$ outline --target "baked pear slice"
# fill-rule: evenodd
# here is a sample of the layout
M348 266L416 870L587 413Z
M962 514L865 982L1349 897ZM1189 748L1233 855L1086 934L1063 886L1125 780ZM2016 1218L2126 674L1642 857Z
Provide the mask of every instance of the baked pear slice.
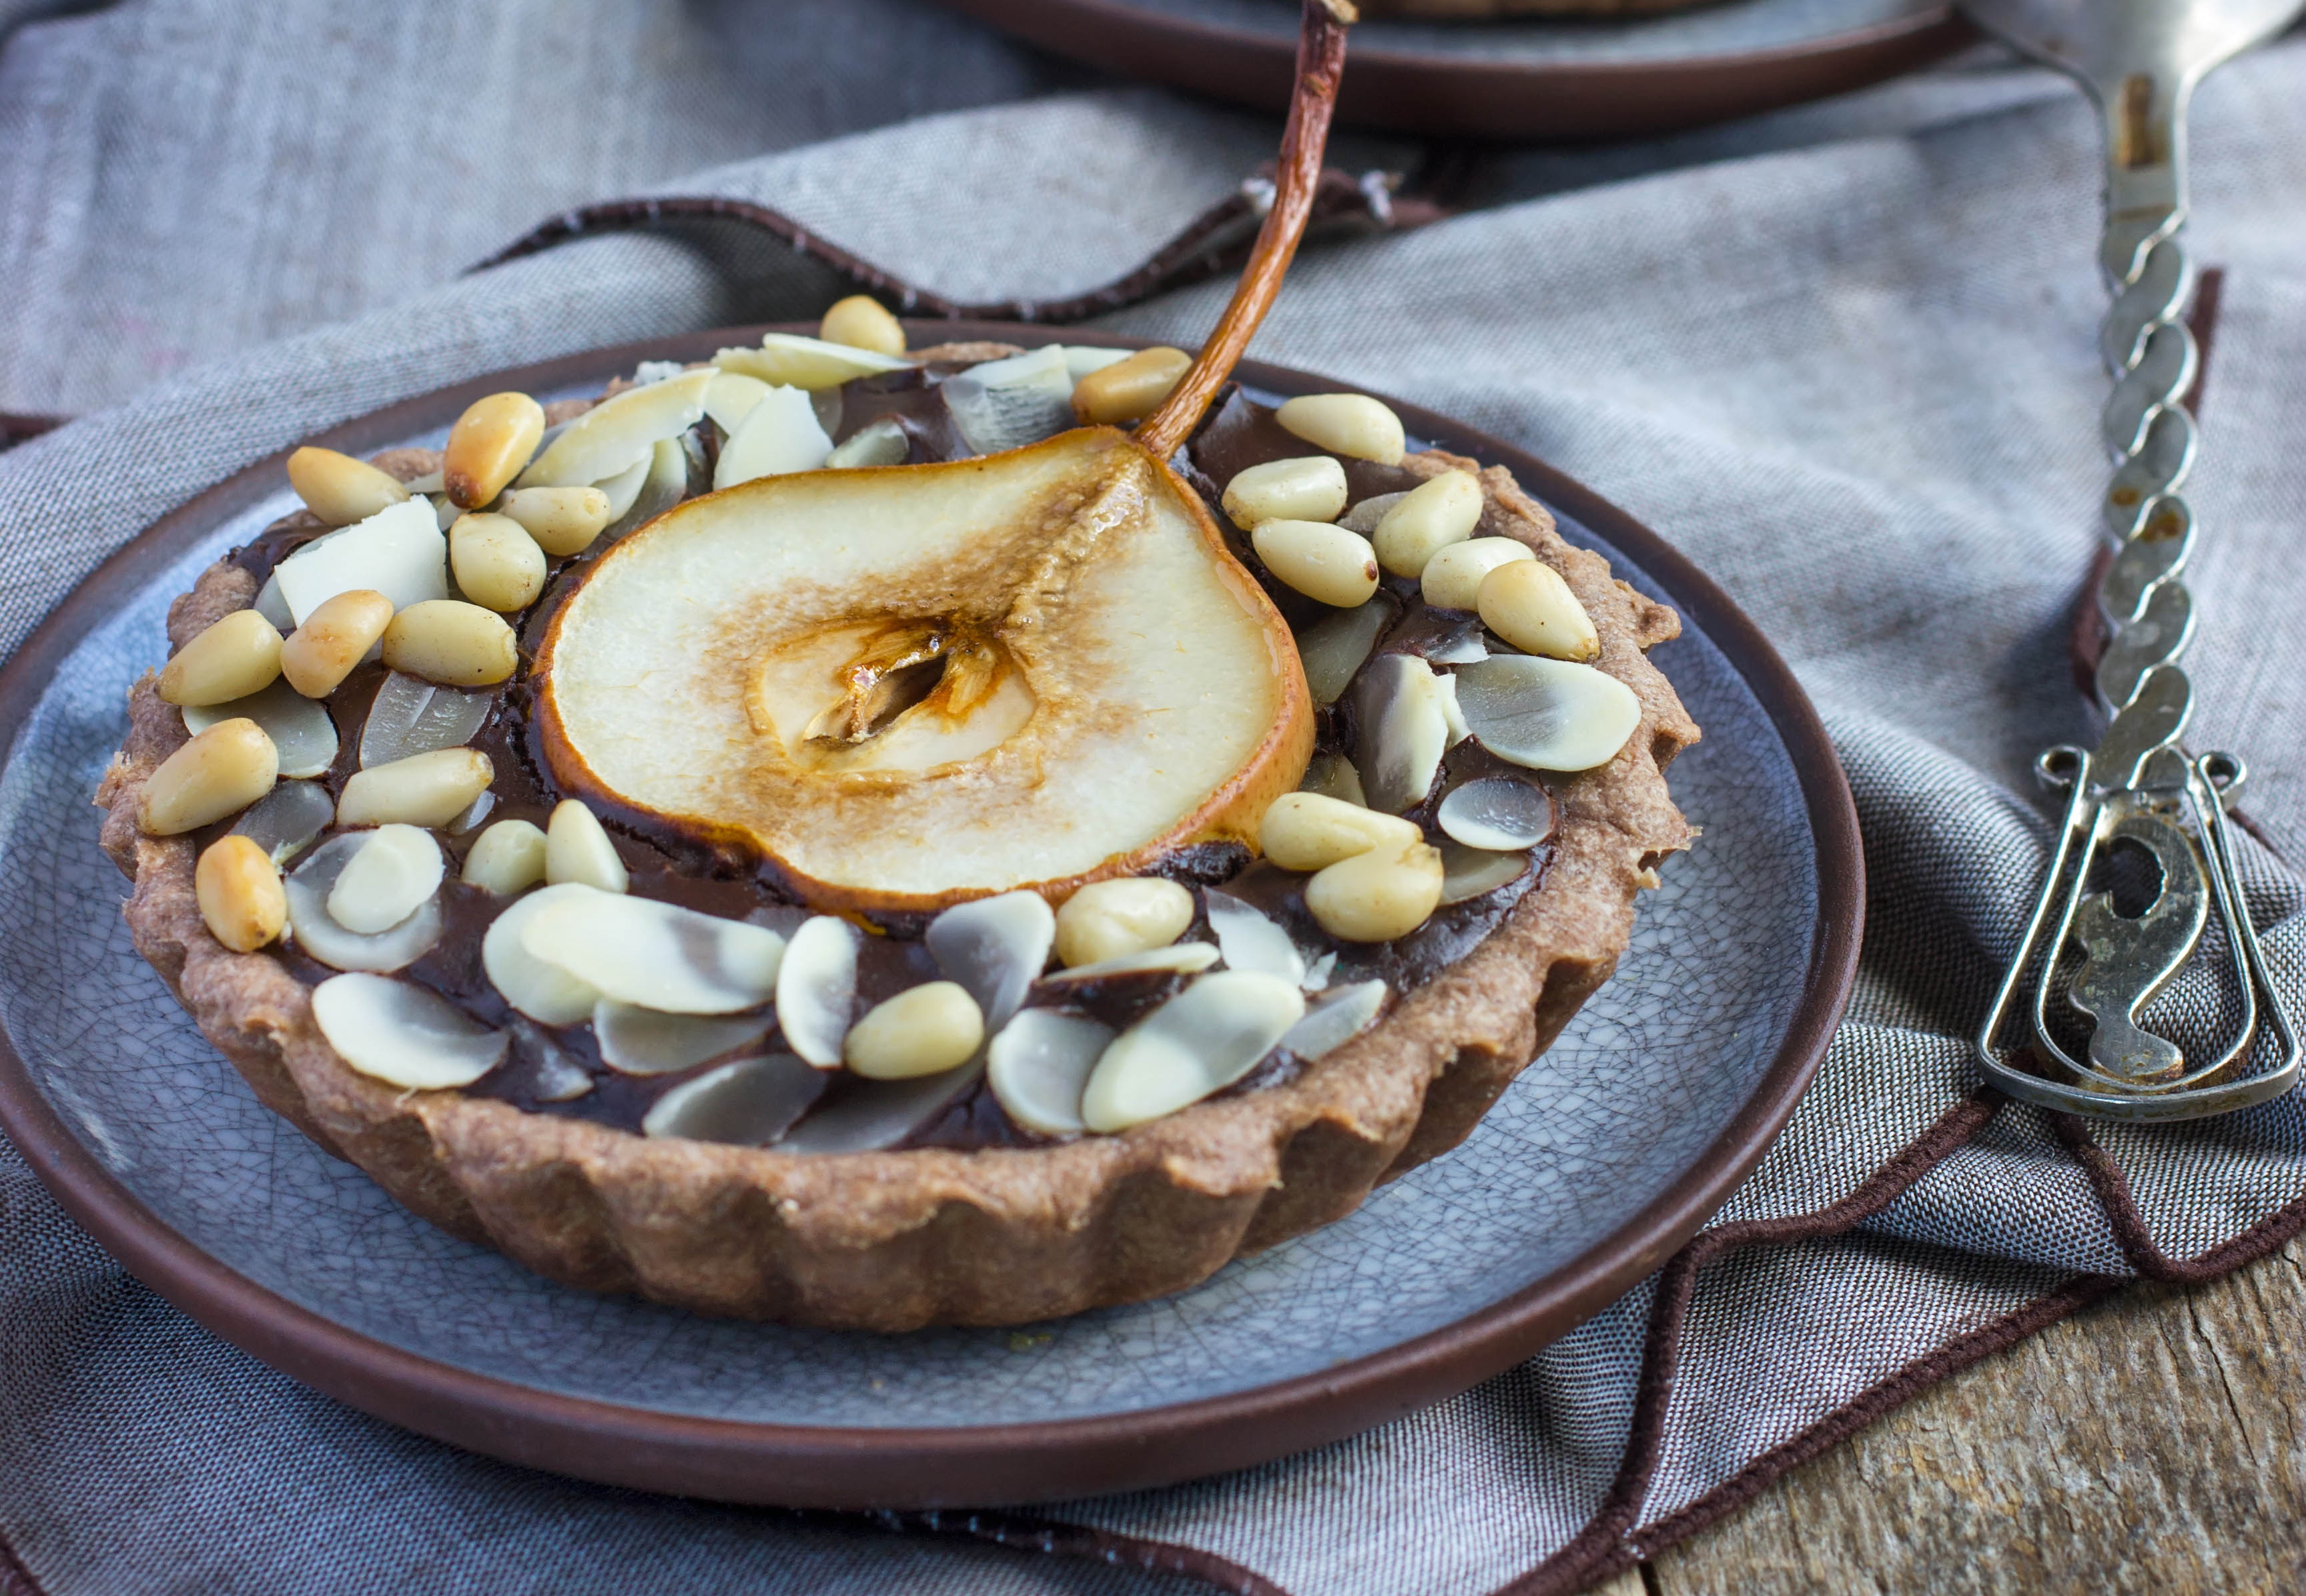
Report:
M613 547L587 573L549 626L534 668L544 752L559 782L713 842L747 842L820 910L926 910L1021 886L1061 900L1086 881L1148 871L1183 846L1219 841L1253 846L1264 807L1301 781L1312 747L1313 712L1290 630L1255 582L1230 556L1199 496L1131 437L1099 426L994 456L945 463L764 477L682 503Z

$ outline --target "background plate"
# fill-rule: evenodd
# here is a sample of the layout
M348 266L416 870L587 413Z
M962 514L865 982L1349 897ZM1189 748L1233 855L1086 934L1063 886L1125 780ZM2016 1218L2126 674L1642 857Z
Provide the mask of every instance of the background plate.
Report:
M1629 21L1499 20L1445 22L1370 19L1353 29L1338 111L1344 124L1428 135L1508 140L1619 138L1678 131L1855 90L1942 58L1977 37L1942 0L1721 0L1685 13ZM1292 79L1298 9L1290 0L945 0L952 6L1042 47L1130 77L1143 78L1272 112L1286 107Z
M263 1108L134 952L118 912L124 883L98 850L90 797L121 734L125 688L162 657L165 608L212 559L293 506L278 457L226 482L141 534L61 606L0 677L0 1122L63 1202L128 1268L217 1332L324 1392L427 1434L527 1464L664 1491L804 1506L929 1506L1056 1498L1164 1482L1245 1464L1339 1437L1455 1394L1559 1336L1659 1265L1717 1208L1779 1131L1815 1068L1847 997L1858 948L1863 875L1854 813L1825 735L1782 662L1716 588L1652 533L1528 456L1404 405L1412 434L1510 468L1560 516L1566 536L1605 551L1623 577L1681 610L1687 632L1654 653L1706 733L1672 768L1675 796L1706 835L1646 899L1619 971L1458 1149L1382 1188L1347 1220L1228 1267L1191 1293L1034 1327L869 1336L713 1320L640 1302L571 1292L431 1228ZM441 438L470 399L510 387L548 398L592 392L645 357L693 359L760 332L751 328L610 350L485 378L346 424L318 440L356 452ZM916 334L1047 342L1047 329L936 322ZM1319 379L1251 364L1243 377L1266 392L1322 391Z

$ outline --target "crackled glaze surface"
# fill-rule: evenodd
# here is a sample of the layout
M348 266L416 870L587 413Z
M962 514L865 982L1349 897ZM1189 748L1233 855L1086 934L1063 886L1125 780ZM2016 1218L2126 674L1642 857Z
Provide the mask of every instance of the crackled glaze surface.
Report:
M1722 1131L1762 1080L1800 997L1817 912L1817 862L1790 756L1759 704L1718 649L1693 631L1655 653L1706 735L1670 772L1675 798L1704 834L1645 900L1620 971L1456 1150L1382 1188L1346 1221L1227 1268L1191 1293L1020 1331L935 1330L893 1337L703 1319L670 1309L566 1290L435 1230L260 1106L134 952L117 910L125 885L97 848L98 815L88 800L120 735L126 687L162 656L165 607L218 554L293 506L286 492L218 529L131 608L86 636L48 687L0 780L0 1020L40 1089L93 1155L166 1224L249 1279L347 1328L439 1361L538 1388L659 1412L761 1422L833 1426L961 1426L1122 1413L1260 1387L1385 1350L1497 1302L1584 1254L1666 1189ZM1627 579L1672 602L1621 554L1565 516L1563 535L1602 550Z

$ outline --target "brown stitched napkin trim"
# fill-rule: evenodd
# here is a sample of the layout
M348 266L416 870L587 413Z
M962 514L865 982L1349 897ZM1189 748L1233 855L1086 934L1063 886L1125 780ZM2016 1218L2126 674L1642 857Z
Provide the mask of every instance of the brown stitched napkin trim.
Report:
M0 412L0 450L61 426L71 418L58 415L30 414Z
M579 237L613 232L695 225L731 225L764 232L864 289L893 300L900 312L941 318L1066 324L1125 308L1152 296L1218 275L1244 260L1263 216L1263 205L1243 186L1195 218L1140 267L1106 285L1072 297L1053 300L960 301L929 291L817 236L782 212L746 201L717 197L670 197L611 201L574 209L542 224L471 269L483 270ZM1399 231L1422 226L1448 214L1441 203L1415 192L1396 192L1384 174L1355 175L1325 168L1317 187L1309 231Z

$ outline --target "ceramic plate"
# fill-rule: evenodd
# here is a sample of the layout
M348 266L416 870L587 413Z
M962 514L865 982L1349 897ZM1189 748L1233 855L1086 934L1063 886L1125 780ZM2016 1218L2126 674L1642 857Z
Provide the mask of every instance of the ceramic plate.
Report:
M1434 136L1522 140L1620 138L1678 131L1854 90L1939 59L1977 37L1943 0L1721 0L1685 13L1632 20L1365 21L1353 30L1338 113L1345 124ZM1113 71L1269 110L1286 106L1293 72L1298 8L1289 0L946 0L946 4L1046 48Z
M1026 1328L857 1335L728 1321L563 1288L430 1227L261 1106L134 952L118 911L124 883L98 849L90 796L122 732L125 689L163 657L166 607L210 560L295 506L277 457L219 485L141 535L69 599L0 675L0 1123L70 1210L132 1270L209 1327L309 1384L383 1417L471 1448L568 1473L666 1491L800 1506L922 1506L1049 1499L1164 1482L1249 1464L1345 1435L1462 1390L1566 1332L1656 1267L1716 1208L1778 1132L1815 1070L1846 999L1858 947L1863 870L1848 791L1822 729L1782 662L1721 593L1659 539L1537 460L1405 405L1413 435L1513 469L1575 541L1602 550L1624 578L1681 610L1686 634L1654 653L1705 733L1671 769L1672 790L1704 837L1646 896L1619 971L1457 1149L1381 1188L1347 1220L1232 1266L1187 1294ZM615 349L485 378L346 424L318 440L360 453L409 442L436 446L471 398L510 388L548 398L593 393L644 358L693 359L758 335L753 328ZM1243 377L1268 396L1335 386L1255 364ZM1046 330L943 323L922 334L1046 342Z

